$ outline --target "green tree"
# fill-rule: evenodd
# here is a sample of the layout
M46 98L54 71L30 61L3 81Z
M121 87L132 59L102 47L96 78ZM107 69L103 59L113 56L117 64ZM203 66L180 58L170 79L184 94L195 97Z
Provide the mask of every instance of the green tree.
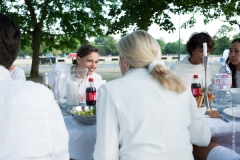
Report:
M227 25L223 25L219 28L221 29L218 29L218 30L214 36L216 37L214 38L218 38L216 39L226 36L231 38L232 36L231 37L231 32L234 31L233 27L225 26Z
M180 45L180 54L188 54L187 50L186 49L186 44L183 44L181 40Z
M117 50L117 43L115 39L111 36L109 36L105 38L104 43L105 52L110 54L113 55L117 55L118 51Z
M107 54L116 55L117 53L117 43L115 39L113 38L115 37L110 36L107 36L103 37L99 37L94 40L95 43L98 48L100 48L101 52L101 54Z
M168 42L166 45L165 50L166 54L170 55L173 54L178 54L178 42Z
M224 36L220 38L216 38L216 36L213 36L214 41L215 45L214 44L215 50L212 52L210 53L213 55L222 55L222 54L225 49L229 49L230 44L230 40L229 37Z
M118 4L114 3L111 7L109 16L110 15L113 22L109 30L109 33L116 33L116 31L125 34L128 32L128 28L132 28L134 30L139 29L148 30L149 26L154 23L158 24L160 30L165 30L171 32L176 29L171 19L170 14L176 14L181 15L188 14L192 14L191 18L182 25L183 28L192 27L196 23L195 14L202 14L205 18L203 23L207 23L212 20L220 17L225 15L225 20L231 24L235 23L239 25L238 17L240 14L240 5L239 0L218 0L220 1L212 0L196 1L188 0L180 1L172 0L168 1L164 0L119 0Z
M225 25L222 25L217 31L215 35L213 37L215 45L214 46L215 50L210 53L213 55L221 55L225 49L228 49L230 45L230 39L232 39L231 36L232 38L231 32L235 31L234 30L233 28Z
M161 49L162 55L165 55L166 54L165 50L166 44L163 38L159 38L161 39L157 39L157 41L159 44Z
M30 78L39 77L39 59L40 45L44 43L47 45L48 51L54 48L63 50L67 48L75 49L80 42L81 44L88 43L86 40L88 38L103 35L105 31L103 30L108 26L109 22L107 18L106 7L110 4L109 1L103 0L77 0L79 1L71 0L59 0L55 1L51 0L23 0L25 1L13 0L10 1L6 0L0 0L0 11L4 13L15 20L21 27L22 33L22 38L21 47L27 46L31 46L33 55L32 60L32 66L30 74Z

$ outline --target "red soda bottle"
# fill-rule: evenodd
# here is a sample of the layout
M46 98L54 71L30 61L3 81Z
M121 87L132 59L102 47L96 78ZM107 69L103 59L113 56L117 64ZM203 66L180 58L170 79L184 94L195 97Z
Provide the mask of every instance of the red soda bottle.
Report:
M93 106L97 105L96 104L96 95L97 97L96 92L96 88L94 86L94 80L93 78L89 78L89 81L88 86L86 90L86 105Z
M201 85L200 81L198 77L198 75L194 75L192 81L191 86L191 90L194 97L200 96L201 94Z

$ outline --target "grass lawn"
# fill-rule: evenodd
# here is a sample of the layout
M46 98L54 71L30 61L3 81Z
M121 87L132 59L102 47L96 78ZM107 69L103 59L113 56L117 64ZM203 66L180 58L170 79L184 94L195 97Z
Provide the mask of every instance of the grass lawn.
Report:
M106 80L107 82L113 80L117 78L120 78L121 76L120 68L119 67L109 68L102 68L98 67L95 72L102 76L103 80ZM43 83L42 80L43 79L42 76L37 77L39 78L33 78L27 77L27 80L32 81L39 83ZM40 70L39 72L41 76L43 72L49 72L50 70L43 69L45 70Z

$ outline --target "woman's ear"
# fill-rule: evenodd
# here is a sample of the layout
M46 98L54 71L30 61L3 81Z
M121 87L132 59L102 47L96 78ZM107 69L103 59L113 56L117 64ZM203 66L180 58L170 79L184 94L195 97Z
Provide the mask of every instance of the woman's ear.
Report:
M77 55L76 61L77 65L80 64L81 58L78 56Z
M124 57L121 59L123 59L123 63L126 68L129 68L129 64L128 60Z

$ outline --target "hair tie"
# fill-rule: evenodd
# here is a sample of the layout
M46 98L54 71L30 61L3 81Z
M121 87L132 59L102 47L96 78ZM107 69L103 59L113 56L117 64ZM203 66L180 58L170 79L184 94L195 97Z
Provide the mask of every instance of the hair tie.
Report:
M153 68L155 68L155 66L159 64L160 65L166 66L164 65L166 64L162 61L158 60L155 60L151 62L148 67L149 72L152 72Z

